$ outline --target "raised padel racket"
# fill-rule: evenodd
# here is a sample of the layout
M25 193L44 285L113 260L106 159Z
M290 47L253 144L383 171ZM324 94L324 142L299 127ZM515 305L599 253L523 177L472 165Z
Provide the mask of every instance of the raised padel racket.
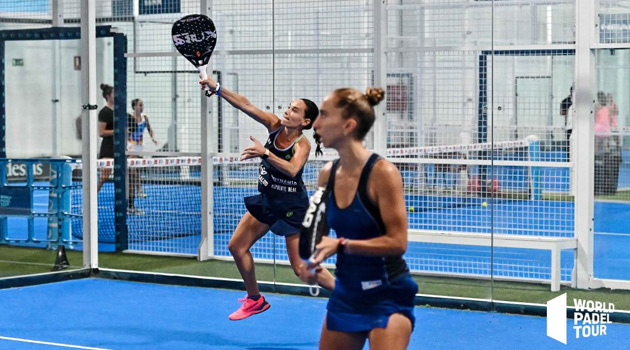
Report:
M215 26L211 19L205 15L197 14L192 14L181 18L174 23L172 27L172 40L178 52L194 65L198 70L203 80L207 78L206 68L213 52L217 41L217 34ZM213 93L209 91L209 87L204 87L207 96L211 96Z

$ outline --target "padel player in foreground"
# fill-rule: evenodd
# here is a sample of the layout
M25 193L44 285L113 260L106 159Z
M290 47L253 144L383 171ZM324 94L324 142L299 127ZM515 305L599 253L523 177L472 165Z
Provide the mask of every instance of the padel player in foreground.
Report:
M325 147L334 148L339 152L339 159L326 165L320 174L317 186L326 188L329 197L321 203L326 205L327 213L323 218L336 233L338 238L323 236L310 263L301 269L300 276L305 282L313 283L320 276L312 274L320 269L319 264L332 254L337 254L336 285L327 305L327 313L322 329L320 349L360 350L368 338L371 350L381 349L394 350L407 348L415 320L413 315L414 299L418 286L411 278L406 264L402 257L407 247L407 220L403 196L402 178L397 168L391 163L366 149L361 143L375 121L374 106L384 98L384 90L371 88L364 94L354 89L343 88L334 91L325 98L314 126ZM311 239L303 232L300 239L307 241Z
M309 203L306 188L302 180L302 173L311 149L310 142L303 136L303 129L310 129L319 114L316 104L306 99L298 99L292 102L281 118L257 108L245 97L222 87L210 77L199 82L218 96L266 127L269 132L269 137L264 145L252 136L253 145L244 150L241 159L260 158L258 189L261 194L245 198L246 212L237 227L228 245L230 251L243 278L247 293L240 308L229 316L229 320L240 320L269 309L270 305L260 293L256 278L253 258L250 252L250 247L270 230L276 234L285 237L289 260L297 276L302 264L298 249L300 227ZM334 286L334 277L325 269L320 269L318 275L319 285L331 290Z

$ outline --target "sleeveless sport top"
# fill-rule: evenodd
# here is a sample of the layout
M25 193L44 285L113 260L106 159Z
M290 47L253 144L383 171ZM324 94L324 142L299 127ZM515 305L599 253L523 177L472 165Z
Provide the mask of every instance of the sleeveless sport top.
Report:
M303 168L293 177L287 175L274 167L268 159L262 159L259 168L259 176L258 189L260 193L282 198L283 197L295 195L301 197L306 196L306 188L302 179ZM279 157L288 161L293 157L295 144L301 140L303 135L298 138L288 147L284 149L277 148L275 142L278 135L283 128L282 127L271 132L266 142L265 146L272 153Z
M143 117L141 122L137 124L135 117L132 115L128 115L128 142L132 144L141 145L143 144L143 136L144 130L147 125L146 119Z
M385 226L378 208L368 197L368 181L374 165L380 158L377 154L372 154L362 169L356 194L350 205L344 209L340 209L336 203L334 191L335 172L338 166L338 160L333 164L327 187L332 188L328 203L328 209L327 218L329 226L336 231L337 237L344 237L351 240L363 240L385 235ZM341 250L337 255L336 274L340 284L346 289L360 293L386 286L390 283L388 282L408 273L408 269L402 255L388 256L382 257L345 254Z

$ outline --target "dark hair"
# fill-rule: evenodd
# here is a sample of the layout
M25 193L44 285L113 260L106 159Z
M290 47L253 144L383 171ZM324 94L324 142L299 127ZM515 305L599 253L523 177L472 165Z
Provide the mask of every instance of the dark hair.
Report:
M338 99L336 107L343 109L342 117L346 119L352 117L356 118L358 124L354 135L362 141L374 123L375 117L373 106L379 104L384 98L385 93L383 89L377 88L368 88L364 94L357 90L352 88L342 88L334 91L333 93Z
M314 102L310 100L305 98L300 99L305 103L306 107L305 114L305 119L310 119L310 124L302 129L311 129L315 121L319 115L319 110L317 106ZM315 154L317 156L323 155L321 147L321 140L319 135L315 132L313 136L316 143L316 147Z
M134 98L131 102L131 107L134 108L135 108L138 103L138 102L142 101L141 99L137 98L135 100Z
M107 99L107 95L108 96L112 93L114 89L113 86L106 84L102 83L100 86L102 93L103 98Z

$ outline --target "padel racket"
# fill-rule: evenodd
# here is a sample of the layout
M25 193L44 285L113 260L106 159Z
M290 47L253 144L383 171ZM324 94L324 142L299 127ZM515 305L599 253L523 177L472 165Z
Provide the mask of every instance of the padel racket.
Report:
M172 40L178 52L194 65L200 72L202 79L207 79L206 67L213 52L217 41L217 34L215 26L211 19L204 15L198 14L192 14L179 19L172 25ZM214 94L210 92L208 87L204 87L207 96Z
M327 203L330 190L324 187L319 187L314 193L310 200L309 206L306 212L300 231L299 249L300 257L304 260L313 260L317 254L317 250L316 246L321 242L323 236L327 236L330 230L327 221L326 212L327 214Z

